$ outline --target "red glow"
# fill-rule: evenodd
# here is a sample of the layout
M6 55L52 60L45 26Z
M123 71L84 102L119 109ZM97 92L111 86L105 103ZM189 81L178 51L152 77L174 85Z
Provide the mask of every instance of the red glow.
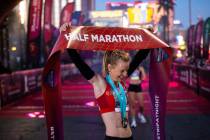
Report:
M93 107L94 105L95 107L95 103L96 102L93 101L85 103L85 105Z
M33 113L29 113L26 115L30 118L44 118L45 117L44 113L45 114L44 112L31 112Z
M174 87L172 88L177 87L178 87L178 83L174 81L173 81L169 83L169 87Z

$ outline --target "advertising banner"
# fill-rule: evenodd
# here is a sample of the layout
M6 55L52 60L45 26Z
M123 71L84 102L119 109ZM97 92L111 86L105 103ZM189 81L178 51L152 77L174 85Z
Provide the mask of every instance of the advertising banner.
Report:
M202 45L201 47L201 42L203 38L202 39L203 31L203 24L204 24L203 20L202 20L198 22L196 26L195 35L195 49L194 47L195 58L201 58L202 54L201 53L201 49Z
M28 59L27 58L29 66L32 67L37 67L39 65L40 59L40 55L41 41L40 43L41 37L41 23L42 5L42 0L30 0L29 6L29 10L28 27L28 44L27 53L26 55Z
M37 79L38 75L36 75L36 71L23 71L25 72L21 74L24 75L24 84L25 82L24 87L24 92L26 93L33 92L37 90Z
M73 1L72 3L67 3L65 7L62 9L60 17L60 26L67 22L67 23L71 21L71 17L74 10L75 5Z
M203 34L203 53L202 58L207 59L209 59L209 51L210 47L209 49L210 45L210 17L205 21L204 25Z
M190 57L194 56L194 52L193 54L194 50L195 40L195 25L191 25L189 29L188 28L187 41L187 46L188 50L187 48L188 57Z
M166 107L166 103L168 88L169 79L170 71L171 60L169 55L167 51L163 50L160 48L158 49L153 49L150 56L150 60L149 79L149 91L152 107L152 123L153 139L156 140L165 140L165 121ZM160 49L161 51L158 50ZM160 83L162 84L157 84Z
M52 0L45 0L44 13L44 38L45 56L48 56L50 54L51 48L54 46L50 46L53 44L51 44L52 38L52 14L51 16L52 10Z

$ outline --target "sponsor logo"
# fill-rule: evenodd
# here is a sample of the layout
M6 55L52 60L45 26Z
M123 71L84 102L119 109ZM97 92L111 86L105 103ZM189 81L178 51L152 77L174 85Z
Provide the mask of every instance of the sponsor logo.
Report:
M157 138L157 140L160 140L161 136L160 138L160 120L159 115L160 117L160 111L159 113L160 109L159 108L160 104L160 100L159 96L155 95L155 118L156 132L155 131Z
M143 39L141 35L101 35L89 34L91 35L87 34L79 34L69 33L64 35L66 39L66 40L70 41L68 40L75 40L83 42L89 41L94 42L110 42L108 43L113 42L143 42Z
M55 139L55 134L54 127L52 125L50 128L50 139L54 139L53 140Z

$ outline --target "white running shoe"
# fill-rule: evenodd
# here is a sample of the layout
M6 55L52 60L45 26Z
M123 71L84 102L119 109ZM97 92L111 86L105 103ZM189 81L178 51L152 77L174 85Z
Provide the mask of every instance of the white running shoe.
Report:
M138 113L138 117L141 123L146 123L147 121L143 114Z
M137 127L137 124L135 120L132 120L131 127L133 128Z

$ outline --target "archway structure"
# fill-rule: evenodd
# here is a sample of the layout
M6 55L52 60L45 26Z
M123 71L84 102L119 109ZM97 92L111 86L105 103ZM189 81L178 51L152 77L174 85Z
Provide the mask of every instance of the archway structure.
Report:
M74 49L83 50L98 50L102 51L111 50L132 50L151 49L150 58L149 85L149 91L151 99L152 113L152 122L153 140L165 140L165 123L166 101L166 97L168 90L168 86L170 70L170 66L172 58L172 50L167 44L162 41L152 33L145 29L122 28L120 27L89 27L79 26L75 27L71 26L71 27L61 32L55 45L48 59L43 72L42 83L42 90L44 97L45 111L47 124L48 134L48 139L60 140L64 140L63 131L63 118L62 114L61 87L60 57L62 52L66 49L70 48Z

